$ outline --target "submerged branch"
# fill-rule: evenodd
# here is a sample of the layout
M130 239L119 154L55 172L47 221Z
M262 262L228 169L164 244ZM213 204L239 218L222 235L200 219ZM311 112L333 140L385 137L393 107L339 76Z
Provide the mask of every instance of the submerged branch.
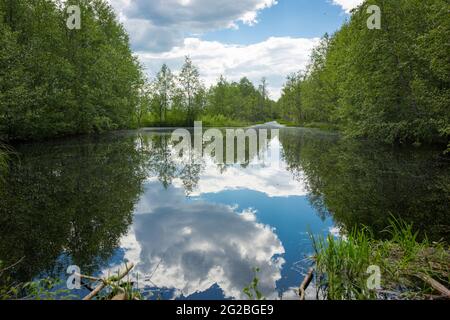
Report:
M423 273L420 273L415 275L417 277L428 284L434 289L440 293L441 295L447 299L450 299L450 290L448 289L443 285L431 277Z
M106 279L100 279L101 283L90 293L85 297L84 296L83 300L90 300L96 296L101 291L107 286L110 280ZM119 273L117 277L115 279L114 277L114 282L118 282L124 278L134 267L133 263L129 264L125 264L125 269L123 272Z
M314 274L314 269L312 268L310 268L307 274L299 288L300 300L305 300L306 289L307 289L313 278Z

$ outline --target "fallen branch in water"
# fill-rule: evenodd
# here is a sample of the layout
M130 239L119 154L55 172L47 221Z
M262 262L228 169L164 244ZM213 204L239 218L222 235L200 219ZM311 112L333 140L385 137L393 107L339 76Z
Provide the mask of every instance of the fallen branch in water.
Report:
M423 273L418 273L420 274L414 275L417 277L428 284L434 289L440 293L441 295L447 299L450 299L450 290L448 289L443 285L431 277Z
M314 273L314 269L312 268L310 268L307 274L299 288L300 300L305 300L305 292L311 282L313 278Z
M114 282L118 282L124 278L134 267L133 263L129 264L125 264L125 269L123 272L119 273L117 277L114 277L114 280L91 277L81 275L81 276L92 280L101 281L101 282L93 291L83 298L83 300L90 300L93 298L111 282L114 281Z

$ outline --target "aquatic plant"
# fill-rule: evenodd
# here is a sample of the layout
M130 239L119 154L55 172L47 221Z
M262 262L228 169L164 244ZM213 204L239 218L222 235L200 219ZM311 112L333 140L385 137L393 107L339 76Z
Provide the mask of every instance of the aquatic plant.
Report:
M244 294L251 300L265 300L265 298L258 288L259 284L259 279L257 275L259 273L260 269L258 268L254 268L253 270L254 274L254 278L253 279L249 285L243 289Z
M447 244L440 242L418 241L411 225L399 220L392 219L389 227L384 231L390 235L390 240L375 240L368 228L352 231L344 238L337 238L331 235L326 238L311 236L315 252L314 259L316 266L318 295L322 296L326 299L336 300L393 299L437 299L450 298L448 289L450 282L450 252ZM376 266L381 271L380 276L381 284L380 288L371 289L368 283L369 276L368 271L370 266Z
M63 286L63 282L64 281L48 277L27 282L17 282L12 280L9 273L15 269L15 267L23 262L24 257L13 264L6 266L0 260L0 300L66 300L75 299L74 295L70 294L70 291Z

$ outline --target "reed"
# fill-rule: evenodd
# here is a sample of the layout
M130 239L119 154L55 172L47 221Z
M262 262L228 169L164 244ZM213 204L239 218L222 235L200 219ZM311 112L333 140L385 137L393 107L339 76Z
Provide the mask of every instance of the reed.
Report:
M388 240L376 240L369 229L354 230L344 237L338 238L330 235L326 238L311 236L315 252L314 259L315 263L318 297L333 300L414 299L441 299L450 298L448 289L450 282L449 274L450 264L450 252L447 244L441 242L433 243L427 240L418 241L412 225L399 220L392 219L389 226L385 231L389 235ZM369 274L367 269L371 266L376 266L380 268L381 274L381 288L371 290L368 284Z

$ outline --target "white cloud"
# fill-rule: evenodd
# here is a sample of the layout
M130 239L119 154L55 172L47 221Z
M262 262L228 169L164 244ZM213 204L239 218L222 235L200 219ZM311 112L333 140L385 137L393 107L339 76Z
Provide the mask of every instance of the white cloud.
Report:
M277 4L277 0L243 0L237 1L217 0L109 0L118 13L120 19L129 33L133 48L138 53L143 63L147 68L150 76L155 75L163 63L167 63L174 71L179 71L185 55L190 55L195 63L200 67L202 77L207 85L214 84L219 76L223 75L232 80L238 80L245 75L256 84L263 77L267 78L273 99L278 99L286 76L305 67L311 50L317 39L308 39L285 37L273 37L257 44L243 45L225 44L213 41L201 41L199 36L209 31L230 28L238 28L240 22L251 26L258 22L258 13Z
M275 153L279 155L274 154L274 158L279 158L279 162L275 161L270 161L265 165L258 164L262 162L256 159L245 168L239 165L235 165L228 167L224 170L218 167L208 154L204 156L205 164L200 175L198 186L192 191L191 196L200 196L207 193L217 193L228 190L250 190L263 193L269 197L279 197L304 196L308 194L306 187L306 180L295 179L290 172L286 170L287 165L280 155L280 148L275 145L280 144L279 139L273 139L264 153L270 154ZM184 183L178 178L173 181L175 186L182 187Z
M136 209L133 225L128 235L122 239L121 246L125 252L125 259L137 264L135 271L143 275L153 274L150 281L159 288L175 289L176 295L186 296L205 291L215 284L222 289L226 297L241 299L246 298L242 291L253 279L253 267L261 267L259 288L267 298L277 298L276 283L281 277L281 268L285 260L279 256L285 253L284 247L272 228L256 221L254 214L250 210L239 213L229 206L198 201L185 201L184 189L171 187L166 191L157 180L146 184L145 191ZM146 280L140 277L141 281Z
M171 50L163 53L145 52L138 52L140 59L148 69L149 74L153 75L158 71L162 64L166 63L175 71L180 69L185 56L189 55L195 64L199 66L201 76L207 86L216 82L219 76L223 75L230 80L238 80L245 75L256 84L262 77L266 77L268 81L272 99L278 99L281 93L281 88L285 80L286 75L304 68L308 62L311 50L318 43L319 39L283 37L272 37L260 43L245 45L229 45L214 41L204 41L197 38L186 38L181 46L176 46Z
M220 0L123 0L110 0L110 2L118 12L121 20L132 34L131 40L135 49L140 50L147 50L155 52L163 52L183 43L184 38L196 34L200 34L214 30L228 28L237 28L239 23L250 25L257 23L258 13L265 8L269 8L277 4L277 0L242 0L238 1Z
M363 0L332 0L335 5L339 5L340 6L348 13L353 9L357 7L365 1Z
M238 166L234 166L221 173L219 169L214 167L206 168L205 173L201 177L198 187L191 195L196 196L207 193L218 193L227 190L234 190L247 189L263 193L270 197L278 197L305 196L307 193L305 185L298 181L294 180L292 176L289 172L272 167L263 168L255 167L247 168L247 170L241 170ZM180 186L183 184L180 180L175 180L174 184Z

